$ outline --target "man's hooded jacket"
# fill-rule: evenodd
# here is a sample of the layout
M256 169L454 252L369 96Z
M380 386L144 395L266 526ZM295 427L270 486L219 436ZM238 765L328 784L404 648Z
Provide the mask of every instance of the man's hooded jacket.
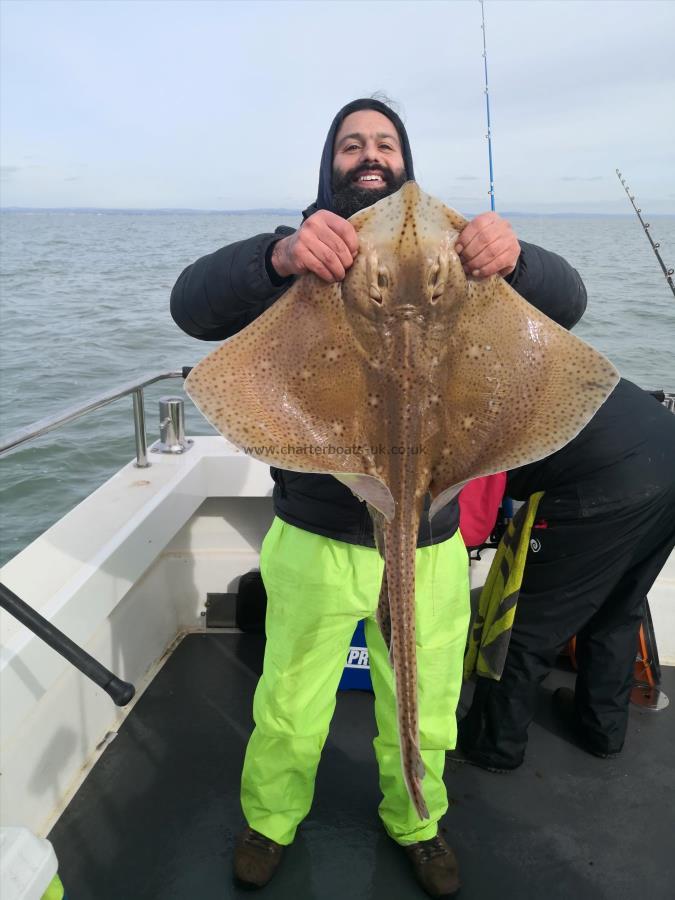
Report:
M263 234L231 244L199 259L181 273L171 293L171 313L178 326L192 336L204 340L223 340L243 329L273 304L293 282L294 277L280 278L273 270L270 259L274 244L295 231L289 226L280 226L272 233ZM277 516L294 526L341 541L374 547L372 524L365 504L356 498L349 489L330 475L310 474L272 469L274 481L274 507ZM586 291L578 274L565 260L553 253L521 241L521 253L514 271L506 280L525 299L564 327L570 328L581 318L586 306ZM344 118L356 110L373 109L389 117L399 134L407 178L414 179L412 155L405 127L398 116L378 100L356 100L342 108L331 124L322 153L317 200L303 212L303 221L320 209L332 210L332 171L335 134ZM458 507L456 499L438 513L430 523L423 515L417 546L425 546L447 540L456 531L458 524Z

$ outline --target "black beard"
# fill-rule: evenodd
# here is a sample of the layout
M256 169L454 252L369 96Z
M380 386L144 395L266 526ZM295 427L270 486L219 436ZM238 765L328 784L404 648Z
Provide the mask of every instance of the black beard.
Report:
M364 165L345 173L340 173L334 170L332 179L333 199L333 212L347 219L357 212L398 191L408 179L404 170L398 177L389 169L381 166ZM370 188L360 187L354 183L354 178L369 172L376 172L381 175L386 183L380 188Z

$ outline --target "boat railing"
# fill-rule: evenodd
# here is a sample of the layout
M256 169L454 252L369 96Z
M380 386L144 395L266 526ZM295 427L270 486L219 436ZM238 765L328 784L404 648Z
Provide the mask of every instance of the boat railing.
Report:
M68 408L61 413L41 419L26 428L14 432L0 442L0 456L32 440L127 396L132 395L136 451L136 467L145 468L150 466L147 454L147 444L143 388L162 380L178 378L185 379L191 370L190 366L178 370L147 373L139 379L121 385Z

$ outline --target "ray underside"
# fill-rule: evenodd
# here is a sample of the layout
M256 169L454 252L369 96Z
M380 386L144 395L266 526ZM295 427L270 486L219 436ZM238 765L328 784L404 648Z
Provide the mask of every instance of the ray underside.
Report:
M209 355L190 374L185 388L206 417L224 436L259 460L288 470L334 474L370 505L387 573L377 615L389 644L395 670L404 778L420 817L427 813L420 786L423 771L418 744L415 632L414 564L416 540L424 493L431 493L433 515L471 478L526 464L550 454L573 438L597 410L619 378L605 357L545 317L496 276L482 281L466 278L452 245L465 220L409 182L397 193L351 218L359 236L360 253L342 285L327 285L311 274L300 278L265 314Z

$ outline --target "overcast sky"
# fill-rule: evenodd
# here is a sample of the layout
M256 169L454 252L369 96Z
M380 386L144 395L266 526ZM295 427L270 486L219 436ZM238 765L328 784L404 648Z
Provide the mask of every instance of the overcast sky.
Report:
M475 0L383 2L227 2L195 0L81 0L5 0L1 4L0 126L3 206L73 206L228 209L305 206L315 198L320 152L333 113L348 100L382 90L396 101L409 132L418 180L423 189L467 213L489 208L480 3ZM675 3L670 0L566 0L562 2L485 0L497 209L505 210L631 213L614 171L619 166L646 211L675 213Z

